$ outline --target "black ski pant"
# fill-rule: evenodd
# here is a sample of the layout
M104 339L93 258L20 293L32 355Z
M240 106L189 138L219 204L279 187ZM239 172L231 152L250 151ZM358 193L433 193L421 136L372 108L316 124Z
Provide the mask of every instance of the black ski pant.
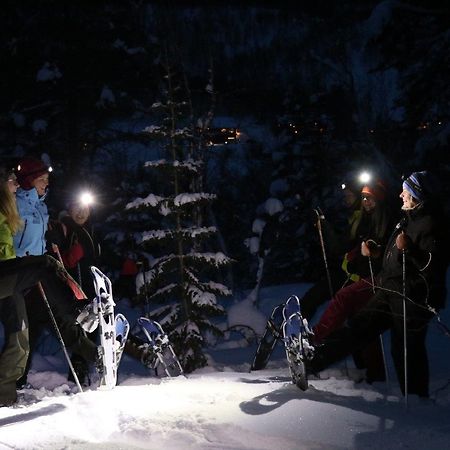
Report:
M402 287L401 280L391 280L384 283L381 289L377 289L376 293L368 303L349 321L348 325L333 333L324 341L324 345L317 348L313 359L310 363L310 369L314 372L318 372L354 352L363 348L385 331L389 329L391 333L391 351L398 380L403 394L405 393L404 376L403 304ZM429 392L429 372L426 346L425 342L428 324L433 315L423 305L419 303L420 299L416 297L415 302L406 300L406 315L407 319L406 334L408 357L407 361L408 393L428 398Z
M49 255L31 256L13 259L0 262L0 275L14 275L15 280L12 286L11 296L17 301L23 301L24 295L29 289L41 283L65 344L70 349L84 357L88 361L95 362L97 354L96 345L86 337L82 329L76 322L77 311L76 304L71 290L64 281L61 275L65 270L61 264ZM35 302L39 301L46 308L42 298L35 298ZM39 314L42 315L43 311L42 306L38 306Z

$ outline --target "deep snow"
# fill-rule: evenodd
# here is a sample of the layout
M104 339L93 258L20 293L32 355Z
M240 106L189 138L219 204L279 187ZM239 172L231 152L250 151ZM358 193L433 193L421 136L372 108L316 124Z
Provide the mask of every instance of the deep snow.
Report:
M281 346L277 348L267 370L248 373L256 344L250 344L238 334L231 334L228 341L219 342L210 352L210 366L187 376L170 379L151 376L144 367L127 356L123 359L119 375L119 385L112 391L87 390L78 394L74 385L66 381L67 370L60 353L35 356L29 380L35 388L23 390L19 406L0 409L0 449L223 449L357 449L378 448L447 449L450 441L450 364L448 339L433 323L429 333L432 399L425 401L410 395L407 410L390 366L391 380L389 387L382 383L371 385L354 381L359 375L350 360L322 373L322 380L310 380L310 390L302 392L291 383ZM274 304L293 293L301 295L308 285L292 285L266 288L261 291L260 307L266 314ZM238 307L241 319L251 323L252 317L260 324L260 315L254 313L249 303L244 311L241 302L231 306L231 312ZM450 323L448 310L441 316L444 323Z

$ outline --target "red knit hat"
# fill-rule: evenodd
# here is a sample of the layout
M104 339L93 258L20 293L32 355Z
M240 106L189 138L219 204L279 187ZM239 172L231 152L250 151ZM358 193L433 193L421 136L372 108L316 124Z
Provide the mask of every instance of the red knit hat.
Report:
M379 201L383 201L385 199L386 195L386 188L383 182L379 180L373 184L369 185L365 185L362 189L361 193L364 197L364 195L369 195L375 198L375 199Z
M21 187L25 190L29 190L33 187L31 183L37 178L44 174L49 172L49 167L44 164L41 160L34 158L28 157L21 160L18 165L16 173L17 180Z

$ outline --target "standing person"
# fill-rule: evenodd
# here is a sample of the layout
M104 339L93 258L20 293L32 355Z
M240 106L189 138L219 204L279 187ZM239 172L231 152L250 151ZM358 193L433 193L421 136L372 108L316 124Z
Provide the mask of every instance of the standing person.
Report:
M350 280L349 276L341 267L343 256L349 249L353 248L357 240L358 232L362 214L360 186L352 182L342 184L342 204L346 215L344 227L338 230L322 217L317 219L317 227L322 227L328 265L333 292L334 292ZM301 304L303 315L309 320L313 317L319 307L330 298L330 289L327 278L323 276L303 295Z
M43 255L46 251L46 242L45 235L48 227L49 217L48 209L45 201L48 189L50 168L39 159L32 157L25 157L20 160L16 170L17 179L20 185L16 193L17 208L24 225L20 232L14 235L14 244L16 255L20 257L32 255ZM48 323L48 315L39 290L35 287L26 292L25 301L29 319L29 330L30 354L24 374L18 382L18 387L27 384L27 376L31 362L33 352L43 327Z
M0 317L4 330L4 345L0 355L0 406L9 406L17 400L16 382L24 372L29 351L28 332L28 320L23 297L14 298L10 296L15 279L15 275L0 277ZM0 166L0 261L16 258L13 243L13 237L21 228L22 222L17 211L14 197L18 184L13 170Z
M36 255L41 255L45 253L46 249L46 244L45 235L47 228L49 217L48 211L45 200L49 183L49 174L50 168L44 164L41 160L34 158L28 157L21 160L18 165L16 174L20 187L17 191L16 195L17 203L17 208L24 223L23 229L14 236L14 244L17 256Z
M328 241L335 259L339 259L342 264L341 268L333 270L334 281L333 294L351 281L357 281L362 277L366 277L370 275L369 265L367 259L362 257L360 253L361 241L370 241L374 247L378 248L378 261L381 261L380 255L388 237L389 225L392 221L392 214L388 207L386 187L382 181L378 180L373 183L364 185L358 194L361 201L358 213L354 210L350 210L347 230L344 234L338 235L329 230L329 225L324 226L325 237L329 235ZM330 299L330 291L325 280L321 280L307 291L301 301L302 314L309 322L319 307ZM377 272L380 266L375 257L373 270Z
M376 293L345 327L331 334L321 347L317 348L313 358L309 363L311 371L317 372L366 345L380 334L389 329L391 333L391 352L402 392L405 395L404 358L404 323L403 304L406 308L406 345L409 350L407 354L408 392L423 397L429 397L429 369L425 342L428 325L433 315L428 306L438 310L444 306L446 294L445 276L448 260L446 253L445 226L441 209L435 204L433 197L433 178L426 172L416 172L404 181L400 196L403 202L402 209L404 216L395 229L386 247L382 262L382 268L376 280Z
M76 322L77 311L73 299L73 293L64 280L68 275L62 266L53 258L46 255L38 256L16 257L13 242L13 232L20 230L21 221L16 207L13 184L17 182L10 173L6 182L0 183L0 299L1 317L5 330L5 346L0 357L0 404L4 406L14 403L17 399L16 386L16 380L24 373L29 349L27 328L28 322L24 299L24 294L36 284L41 283L46 293L61 334L67 346L81 355L88 361L97 363L98 351L96 345L85 337L82 329ZM1 179L4 180L5 171L0 169Z
M55 236L55 240L58 245L64 265L68 271L78 282L86 293L89 299L95 298L95 293L90 266L95 266L99 263L101 252L100 246L93 229L89 222L91 212L89 204L81 199L71 199L68 205L68 214L61 218L62 225L59 238ZM53 244L53 237L50 232L47 237Z
M50 245L56 245L65 268L82 287L87 296L88 300L92 300L96 295L90 266L98 266L100 255L100 246L96 239L92 227L89 226L88 222L90 215L90 206L80 198L71 198L68 205L67 215L62 217L59 223L55 222L51 222L47 234L47 240ZM80 354L72 354L71 360L81 384L89 384L89 374L87 362ZM90 337L95 341L97 333L91 333ZM73 376L70 371L68 377L69 381L73 381Z
M381 256L385 246L390 228L389 224L393 222L392 215L387 200L387 190L384 183L380 180L376 180L363 186L360 192L361 202L361 214L351 242L354 247L344 255L342 268L347 277L347 282L345 286L337 290L329 301L325 310L318 322L314 327L314 343L319 343L334 330L338 328L370 299L373 294L373 288L371 284L371 277L381 269ZM356 366L360 369L366 369L365 378L368 383L385 380L385 371L380 340L376 339L361 350L353 352L353 356ZM307 296L306 301L302 300L302 313L309 321L310 317L310 300ZM370 258L360 250L362 246L369 246L373 249Z

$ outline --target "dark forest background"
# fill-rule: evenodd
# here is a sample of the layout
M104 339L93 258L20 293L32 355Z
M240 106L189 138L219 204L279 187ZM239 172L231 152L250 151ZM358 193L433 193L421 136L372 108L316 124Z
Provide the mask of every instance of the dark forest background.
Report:
M433 170L440 179L443 204L448 208L450 75L450 12L447 2L333 1L298 2L152 1L43 1L35 2L3 1L0 31L0 156L48 155L54 168L48 202L53 215L63 208L66 199L80 182L94 187L100 200L94 215L104 236L114 227L105 220L123 211L123 203L116 200L122 196L131 200L139 183L146 177L141 164L155 156L156 146L140 133L146 126L160 123L151 106L162 99L167 60L183 78L186 98L191 103L193 116L201 117L208 113L219 129L225 120L241 129L242 138L237 144L211 146L207 155L206 188L218 196L213 208L222 248L235 262L230 276L237 275L234 287L252 287L257 265L247 246L255 219L264 215L261 205L270 197L282 201L284 214L267 218L276 222L272 257L265 269L266 282L284 282L314 278L320 264L320 250L311 217L312 208L320 205L327 215L338 215L338 186L345 177L363 167L372 169L389 183L394 196L399 194L402 175L418 170Z

